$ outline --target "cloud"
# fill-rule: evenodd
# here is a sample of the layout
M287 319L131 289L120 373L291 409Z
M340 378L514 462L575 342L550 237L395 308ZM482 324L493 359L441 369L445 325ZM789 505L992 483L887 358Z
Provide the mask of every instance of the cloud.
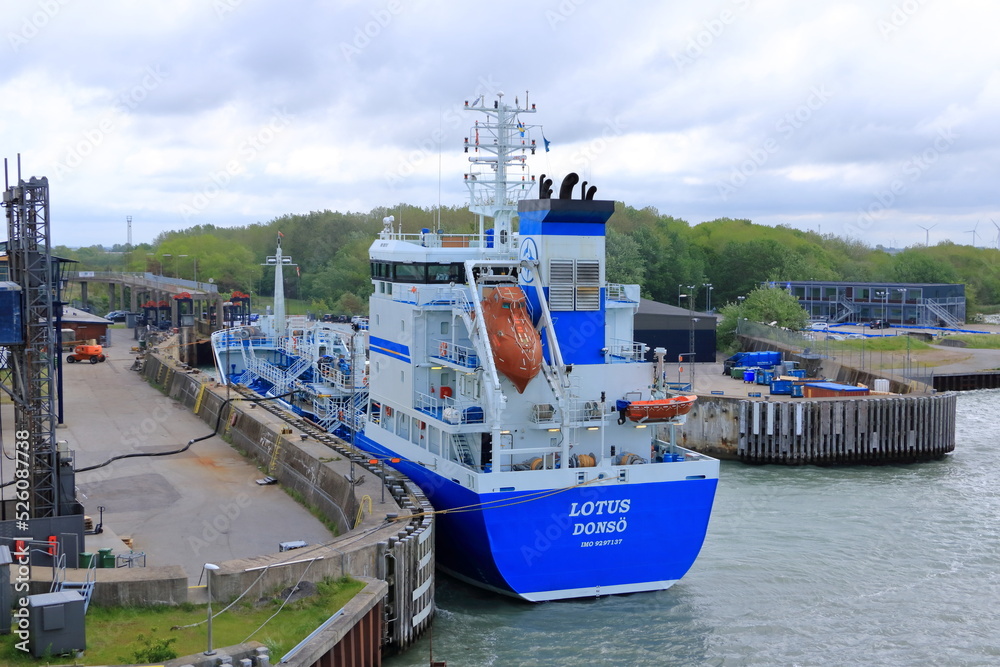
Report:
M976 0L953 6L921 0L838 1L815 4L778 0L719 0L701 5L641 1L617 7L591 0L553 0L501 8L437 0L360 2L297 1L278 6L245 0L106 2L96 9L76 0L17 0L8 4L3 25L8 55L0 75L0 141L12 159L19 151L26 172L52 178L54 243L86 244L97 234L109 244L124 240L124 217L132 214L137 242L189 224L243 225L324 207L360 210L399 203L460 205L467 195L461 179L468 166L460 144L475 128L461 104L483 93L534 102L553 152L536 154L531 171L558 177L573 169L599 187L599 195L698 222L724 216L845 233L899 179L904 185L866 231L869 243L923 243L924 232L911 223L938 224L932 236L967 243L974 219L1000 218L994 195L1000 138L995 120L1000 102L999 47L991 35L1000 7ZM913 168L939 131L950 128L958 137L928 165ZM276 131L279 113L290 119Z

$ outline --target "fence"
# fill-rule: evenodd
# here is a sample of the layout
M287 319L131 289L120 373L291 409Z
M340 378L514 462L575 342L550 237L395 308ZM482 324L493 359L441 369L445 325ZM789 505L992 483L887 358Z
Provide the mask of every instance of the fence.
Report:
M913 336L892 331L881 330L875 335L837 333L836 331L794 331L743 320L738 322L737 333L747 351L772 349L776 346L784 348L806 358L816 358L826 375L833 375L836 367L850 367L869 374L888 377L899 376L909 381L933 385L933 365L918 362L914 357L914 348ZM886 347L901 347L905 338L906 349L885 349Z

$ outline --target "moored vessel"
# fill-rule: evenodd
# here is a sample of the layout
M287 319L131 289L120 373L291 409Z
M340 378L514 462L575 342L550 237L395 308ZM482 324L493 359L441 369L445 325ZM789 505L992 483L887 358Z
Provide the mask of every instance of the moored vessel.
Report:
M718 478L719 462L660 439L650 423L682 420L685 400L665 400L654 365L645 360L646 346L632 339L639 287L607 283L605 275L605 226L615 202L594 199L596 188L568 174L554 199L551 179L531 176L527 160L537 149L525 118L536 112L534 105L508 104L501 93L492 104L480 98L464 109L477 116L463 145L471 166L464 178L479 228L465 235L426 229L417 234L403 233L389 216L369 251L373 286L369 323L369 394L355 443L419 483L437 511L436 565L474 585L528 600L538 601L666 589L692 566L706 534ZM619 400L635 405L652 402L645 417L618 420Z

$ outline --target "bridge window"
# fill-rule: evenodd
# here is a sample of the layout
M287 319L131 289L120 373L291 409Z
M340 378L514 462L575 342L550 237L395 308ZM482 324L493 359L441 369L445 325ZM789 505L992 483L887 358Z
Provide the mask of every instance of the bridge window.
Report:
M410 263L373 261L370 265L370 271L372 279L403 283L438 284L461 283L466 281L464 264L460 262L444 263Z

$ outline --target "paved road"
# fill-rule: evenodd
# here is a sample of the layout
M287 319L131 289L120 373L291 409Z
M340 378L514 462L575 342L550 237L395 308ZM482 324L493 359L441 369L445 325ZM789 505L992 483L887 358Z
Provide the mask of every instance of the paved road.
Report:
M182 565L193 583L197 582L204 563L274 553L282 541L303 540L311 544L330 541L331 535L321 523L276 486L258 486L254 480L264 475L216 435L193 445L187 452L168 456L127 459L77 477L78 498L96 524L102 505L108 534L87 540L87 551L114 545L116 553L129 551L114 535L133 538L135 551L145 551L147 565ZM132 363L130 330L113 329L108 361L101 364L65 364L65 426L57 430L57 439L66 441L76 456L76 469L97 464L119 454L164 452L181 448L191 440L211 433L211 428L184 408L148 385L136 372L128 370ZM4 452L11 455L13 445L13 410L7 403L2 408ZM12 465L3 465L3 480L11 478Z

